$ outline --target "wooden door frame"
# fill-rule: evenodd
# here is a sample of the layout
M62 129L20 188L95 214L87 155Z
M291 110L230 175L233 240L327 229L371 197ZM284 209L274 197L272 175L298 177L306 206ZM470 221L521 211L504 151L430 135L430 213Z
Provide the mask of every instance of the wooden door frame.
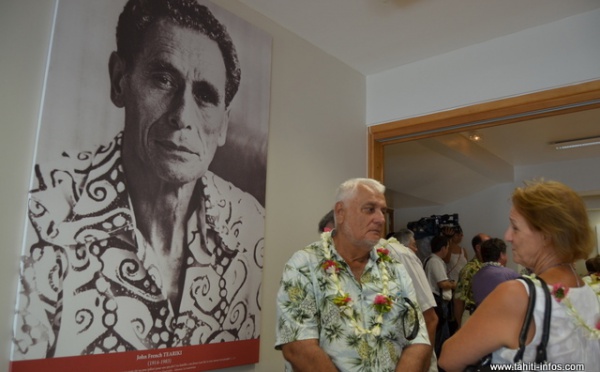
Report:
M436 113L372 126L368 128L368 177L384 182L384 147L388 145L445 134L478 129L512 123L520 121L581 111L600 107L600 79L583 83L517 96Z

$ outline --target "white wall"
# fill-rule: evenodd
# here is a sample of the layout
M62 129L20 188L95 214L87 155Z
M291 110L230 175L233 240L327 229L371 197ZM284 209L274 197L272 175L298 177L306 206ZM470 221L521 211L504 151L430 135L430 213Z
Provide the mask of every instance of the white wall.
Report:
M17 283L18 268L25 217L27 191L31 170L35 132L40 100L53 8L53 1L20 0L0 1L0 46L2 66L0 73L0 111L2 115L0 142L0 172L2 179L0 196L2 213L0 215L0 299L0 371L6 371L9 346L11 337L12 319Z
M599 9L495 39L490 41L368 76L367 81L367 124L373 125L422 115L458 107L549 89L600 78L600 13Z
M274 300L283 266L291 254L317 238L317 222L333 206L333 193L338 184L348 178L366 175L365 77L265 18L233 0L213 1L273 35L273 47L270 125L267 174L265 268L263 275L263 304L260 363L253 365L231 368L226 371L282 371L282 355L273 349L275 317ZM0 74L0 110L3 120L0 147L2 218L0 226L0 296L4 299L0 305L0 371L6 370L11 334L12 315L26 207L26 191L29 183L37 118L52 18L53 1L21 0L2 0L0 4L0 44L2 67Z

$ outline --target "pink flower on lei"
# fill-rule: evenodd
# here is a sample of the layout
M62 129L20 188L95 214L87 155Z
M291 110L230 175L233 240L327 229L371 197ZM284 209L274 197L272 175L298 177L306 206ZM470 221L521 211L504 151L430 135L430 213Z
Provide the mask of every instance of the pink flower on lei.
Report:
M336 274L340 272L341 266L337 261L331 260L327 260L321 264L322 267L326 273L331 274Z
M561 302L567 295L569 291L569 288L560 283L555 283L552 287L551 295L552 294L553 295L557 302Z
M381 294L379 294L374 297L373 305L375 308L379 313L386 313L390 311L391 309L392 303L392 299L388 296Z

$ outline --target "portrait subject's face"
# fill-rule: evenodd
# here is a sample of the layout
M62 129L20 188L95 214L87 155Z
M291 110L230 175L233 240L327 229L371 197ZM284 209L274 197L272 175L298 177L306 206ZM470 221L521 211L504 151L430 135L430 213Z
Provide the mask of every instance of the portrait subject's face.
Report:
M123 62L122 71L111 66L112 99L117 106L125 108L125 127L123 143L123 156L135 157L135 162L164 181L171 183L187 183L197 180L207 171L217 148L225 143L228 121L228 113L225 103L226 70L218 44L197 31L181 27L166 21L161 21L151 27L145 39L145 44L132 67L125 71Z

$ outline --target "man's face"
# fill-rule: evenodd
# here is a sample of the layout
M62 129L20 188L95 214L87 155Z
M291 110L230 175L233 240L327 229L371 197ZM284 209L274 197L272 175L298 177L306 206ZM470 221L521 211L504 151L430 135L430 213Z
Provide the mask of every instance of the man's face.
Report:
M125 72L123 63L111 68L112 98L117 107L125 107L125 123L123 155L133 157L133 161L168 183L182 184L197 180L207 171L217 148L225 143L228 120L228 112L225 106L226 69L217 43L197 31L180 27L166 21L160 21L148 30L143 48L132 66Z
M500 257L498 261L502 266L506 266L506 264L508 261L507 254L503 252L501 252Z
M485 241L490 239L491 238L489 235L485 234L479 234L480 239L481 237L481 242L474 247L476 257L481 261L482 260L481 253L481 244Z
M411 237L409 241L409 243L408 248L412 250L415 253L419 252L418 251L418 247L416 241L414 237Z
M447 263L450 261L450 257L448 254L449 249L450 247L449 242L447 245L443 247L440 251L440 256L442 257L443 261Z
M359 185L353 198L343 203L340 202L336 207L337 224L343 234L355 245L370 249L380 240L383 235L385 221L386 203L384 195L372 189L362 185Z

